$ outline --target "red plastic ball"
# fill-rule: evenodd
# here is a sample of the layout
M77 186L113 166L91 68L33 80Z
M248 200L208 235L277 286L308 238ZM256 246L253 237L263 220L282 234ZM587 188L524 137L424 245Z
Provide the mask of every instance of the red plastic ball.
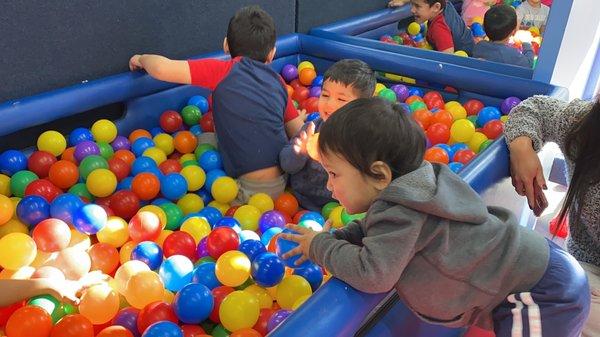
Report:
M42 197L48 201L49 203L53 201L58 195L62 194L62 190L57 187L51 182L45 179L39 179L34 181L27 185L25 189L25 196L33 195L37 195Z
M430 125L433 117L433 113L428 110L424 109L419 109L421 110L414 111L412 115L412 118L422 124L426 130Z
M36 225L32 232L32 236L36 244L38 249L44 252L56 252L68 247L71 237L71 232L68 225L62 220L54 218L50 218L42 221Z
M253 328L255 330L265 336L267 335L268 331L267 326L268 328L268 322L271 317L271 316L277 311L269 308L264 308L260 310L259 318Z
M309 212L308 210L301 210L297 212L293 215L292 222L296 224L299 223L301 217L305 214Z
M318 112L318 104L319 98L317 97L308 97L303 103L302 109L303 108L305 109L307 113Z
M159 165L159 168L162 173L166 175L170 173L178 173L182 170L182 166L180 162L178 160L174 159L167 159Z
M26 301L20 301L22 302L17 302L8 306L6 306L0 307L0 326L4 326L12 314L17 310L22 307L26 304Z
M445 108L445 104L443 100L441 99L434 98L432 99L426 100L424 101L426 105L430 110L435 109L436 109L440 110Z
M467 101L463 106L467 112L468 117L469 116L473 115L477 115L482 108L483 110L484 105L481 101L474 99L470 99L472 100Z
M194 325L186 325L188 324L180 326L180 327L183 333L184 337L201 337L202 335L206 335L206 333L200 326Z
M109 170L114 173L118 181L120 181L124 179L129 176L131 168L130 167L126 162L121 159L113 157L114 158L112 158L108 160Z
M559 219L557 215L557 217L551 220L549 224L549 232L552 234L557 236L561 238L565 238L568 236L569 232L569 226L568 217L565 217L562 222L558 222Z
M234 291L234 289L230 287L226 286L220 286L215 288L211 291L214 298L214 304L213 309L210 314L209 317L210 320L216 323L220 323L219 312L220 306L225 297Z
M66 160L61 160L53 164L49 170L48 179L57 187L66 189L76 184L79 178L79 172L78 168L76 164L70 161Z
M496 139L502 134L504 129L504 125L502 121L498 120L491 120L484 125L481 131L489 138L487 139Z
M237 210L240 206L232 206L226 211L227 212L223 215L229 217L234 217L234 215Z
M80 314L71 314L65 316L53 327L51 332L50 337L95 337L94 329L93 325L89 319L84 316Z
M443 98L441 94L437 91L429 91L423 95L423 99L425 102L429 100L436 99L442 100L443 102Z
M437 147L431 147L425 151L424 158L426 160L433 163L437 163L448 164L449 162L449 157L447 153L444 149Z
M450 135L450 128L446 124L438 123L430 125L426 132L426 135L432 145L435 145L441 143L445 143L449 141Z
M450 128L452 128L451 127L453 123L453 115L445 110L440 110L436 112L435 112L433 116L430 120L432 124L439 123L444 124Z
M453 161L459 162L464 164L465 165L469 163L475 156L476 155L473 151L469 149L464 149L466 150L460 150L455 153L453 159Z
M137 321L137 327L140 332L144 332L148 327L154 323L161 321L170 321L174 323L178 323L178 319L173 310L172 306L165 302L160 301L156 301L149 304L144 307L140 312Z
M150 200L156 197L160 191L160 181L153 173L143 172L136 175L133 179L131 184L131 188L132 192L136 194L141 200Z
M110 208L114 211L115 215L120 217L126 220L134 216L140 207L140 200L136 194L131 191L127 190L122 190L117 192L111 196L111 206Z
M302 87L302 85L299 81L300 80L296 79L293 80L288 84L295 90L300 87Z
M202 116L199 123L203 132L214 132L214 128L213 113L212 111L208 111L207 113Z
M210 234L208 235L206 243L208 252L210 256L216 260L224 253L228 251L235 250L239 247L239 237L237 233L232 228L228 227L219 227L212 230Z
M299 86L299 87L295 89L293 94L292 97L295 100L300 103L307 99L308 98L310 93L309 89L303 86Z
M181 116L177 111L169 110L162 113L160 117L159 123L161 128L165 131L169 133L173 133L180 129L183 124L183 120Z
M275 209L292 217L297 211L299 206L297 199L290 193L284 191L275 201Z
M28 159L28 166L29 170L36 174L39 178L47 178L50 168L57 160L55 156L48 152L44 151L34 151Z
M37 306L28 305L20 308L15 311L8 320L5 327L5 332L8 336L15 337L23 336L34 337L47 337L50 335L52 327L52 319L45 309Z
M134 215L130 220L128 226L130 238L135 242L150 241L154 241L159 237L162 227L160 220L157 215L151 212L143 211Z
M167 236L164 241L163 246L163 252L165 257L169 257L173 255L182 255L188 257L191 261L195 261L197 259L196 252L197 246L193 237L189 234L185 232L181 231L175 231Z

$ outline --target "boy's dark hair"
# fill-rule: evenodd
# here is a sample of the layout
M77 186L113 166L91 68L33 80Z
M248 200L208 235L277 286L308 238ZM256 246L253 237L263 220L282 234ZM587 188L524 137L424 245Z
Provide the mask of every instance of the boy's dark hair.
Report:
M375 72L363 61L356 59L343 59L332 65L325 73L323 79L342 84L346 86L351 86L358 93L358 97L363 98L372 97L376 86L376 79Z
M399 104L390 102L376 97L355 99L335 112L321 127L318 143L320 152L324 154L333 153L341 156L363 174L378 179L383 178L371 170L371 165L376 161L382 161L390 167L393 179L415 170L422 164L426 144L425 135L421 129L407 114Z
M436 4L434 3L440 3L442 11L443 10L445 10L446 4L446 0L424 0L424 2L428 4L430 7L434 5Z
M227 32L227 41L230 54L232 58L239 56L247 57L262 62L266 62L268 54L275 47L276 34L274 22L271 16L266 12L257 6L248 6L242 8L230 19Z
M502 41L510 35L517 26L517 15L515 10L510 6L502 4L494 6L487 11L484 17L484 29L488 38L492 41Z

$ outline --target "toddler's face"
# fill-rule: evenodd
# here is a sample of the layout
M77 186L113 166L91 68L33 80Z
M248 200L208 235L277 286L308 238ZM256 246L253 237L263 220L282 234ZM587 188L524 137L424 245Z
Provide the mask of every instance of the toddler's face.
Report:
M351 84L347 86L341 83L329 80L325 80L323 84L321 94L318 103L318 108L320 116L325 122L334 112L348 103L358 98Z
M411 12L414 17L416 22L423 23L435 17L440 11L439 7L440 5L436 3L431 7L426 1L422 0L411 0Z

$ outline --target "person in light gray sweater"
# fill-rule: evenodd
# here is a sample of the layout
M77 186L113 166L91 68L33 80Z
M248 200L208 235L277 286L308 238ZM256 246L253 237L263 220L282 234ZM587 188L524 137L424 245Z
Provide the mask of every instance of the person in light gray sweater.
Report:
M543 191L546 185L541 164L536 152L540 151L543 145L548 142L556 142L565 156L570 182L565 202L559 214L559 219L568 217L569 235L567 239L567 249L580 263L587 273L591 289L592 306L590 316L583 333L583 337L600 336L600 171L597 167L600 163L600 101L575 100L568 102L545 96L535 96L522 102L511 111L509 120L505 127L506 140L510 148L511 170L515 189L520 195L527 196L530 205L534 204L536 199L535 190Z
M425 137L422 131L402 110L401 106L375 98L355 100L336 112L322 127L318 143L322 163L329 176L328 187L349 213L367 212L366 217L333 232L317 232L295 225L288 226L298 234L288 233L281 237L299 243L284 258L302 254L296 263L300 264L309 258L359 291L378 293L395 289L402 301L424 321L449 327L477 326L495 331L497 337L520 336L578 337L588 315L590 298L585 273L575 259L556 245L534 232L518 225L513 214L505 209L486 206L474 190L446 166L423 161Z

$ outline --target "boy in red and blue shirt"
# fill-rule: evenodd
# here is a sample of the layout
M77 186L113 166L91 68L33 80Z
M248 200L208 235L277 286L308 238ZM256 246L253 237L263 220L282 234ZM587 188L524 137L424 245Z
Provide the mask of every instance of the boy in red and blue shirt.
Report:
M157 55L134 55L129 62L131 70L144 69L153 77L163 81L201 86L212 90L213 110L216 137L226 173L230 176L238 179L240 190L237 202L245 203L252 194L261 192L266 193L275 198L284 191L286 183L285 176L279 167L278 157L281 150L288 142L288 137L295 135L299 130L303 122L286 91L285 84L281 78L268 64L273 60L275 53L275 28L272 18L259 7L253 6L240 9L229 22L227 36L224 41L224 51L230 54L233 59L226 61L210 59L186 60L173 60Z

